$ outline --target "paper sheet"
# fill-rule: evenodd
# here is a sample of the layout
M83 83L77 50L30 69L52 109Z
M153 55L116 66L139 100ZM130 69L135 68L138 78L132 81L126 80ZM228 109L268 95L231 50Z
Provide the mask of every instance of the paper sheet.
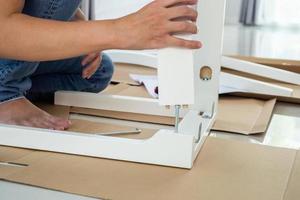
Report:
M158 98L158 80L157 76L144 75L130 74L130 77L135 81L140 84L143 84L147 90L150 96L156 98Z
M157 76L150 75L146 75L130 74L130 76L133 80L142 85L144 85L148 92L150 96L154 98L158 98L158 80ZM219 92L219 94L223 94L237 92L243 92L243 90L236 88L229 87L222 85L220 85Z

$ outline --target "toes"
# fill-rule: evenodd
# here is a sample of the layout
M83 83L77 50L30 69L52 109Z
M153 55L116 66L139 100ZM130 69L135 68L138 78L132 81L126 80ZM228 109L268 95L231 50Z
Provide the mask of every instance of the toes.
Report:
M60 118L55 117L51 117L51 122L53 123L56 130L65 130L69 128L71 124L72 123L68 120L67 120Z

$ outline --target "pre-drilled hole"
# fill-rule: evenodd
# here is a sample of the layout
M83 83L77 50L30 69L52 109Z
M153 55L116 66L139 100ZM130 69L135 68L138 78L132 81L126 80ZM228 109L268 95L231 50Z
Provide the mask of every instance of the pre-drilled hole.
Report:
M212 69L208 66L203 66L200 70L200 79L204 81L208 81L212 79Z

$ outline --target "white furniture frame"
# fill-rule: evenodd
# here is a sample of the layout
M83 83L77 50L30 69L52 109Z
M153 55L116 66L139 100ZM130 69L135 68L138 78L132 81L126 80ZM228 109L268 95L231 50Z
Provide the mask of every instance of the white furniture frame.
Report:
M222 56L222 67L250 74L274 80L293 84L300 85L300 74L280 69L278 69L263 65L232 58L230 57ZM284 96L289 97L293 95L293 89L276 85L274 84L252 79L239 76L224 72L220 73L220 86L223 86L237 89L238 91L275 96ZM122 63L139 65L148 67L152 68L156 68L158 59L157 53L153 52L144 52L123 50L110 50L105 52L111 57L114 62L118 63Z
M171 116L172 111L165 110L165 106L184 106L188 105L189 109L183 114L183 118L178 127L178 133L171 130L159 130L153 137L143 140L121 138L98 135L90 135L78 133L55 131L4 125L0 125L0 145L19 147L97 157L168 166L184 168L192 168L194 161L207 137L214 122L217 110L219 80L221 61L225 6L225 0L203 0L198 4L199 18L197 24L201 29L200 34L185 37L197 39L204 42L205 47L199 50L177 49L173 48L161 50L159 54L159 86L165 90L166 95L161 99L157 100L142 98L126 97L74 92L58 92L56 96L56 104L113 110L129 111L126 109L132 109L131 112L141 113L146 111L154 114ZM210 79L200 79L199 74L204 66L210 68L212 72ZM180 94L186 94L181 97Z
M262 77L266 77L273 80L289 83L297 85L300 85L300 74L276 68L250 62L237 59L226 56L222 56L222 65L225 69L226 68L251 74Z

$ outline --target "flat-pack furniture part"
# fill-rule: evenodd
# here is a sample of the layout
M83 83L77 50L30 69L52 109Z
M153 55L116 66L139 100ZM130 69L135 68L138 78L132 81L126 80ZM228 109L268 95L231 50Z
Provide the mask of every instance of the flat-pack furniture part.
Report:
M120 138L98 135L89 135L78 133L55 131L4 125L0 125L0 145L34 149L81 155L137 162L183 168L192 168L194 162L215 120L217 109L219 77L221 62L222 45L225 9L225 0L203 0L198 3L197 8L199 15L199 19L196 26L203 27L200 32L196 35L188 37L200 40L205 44L204 48L197 50L180 49L172 48L160 50L160 62L162 66L157 67L168 69L167 71L163 70L159 71L159 86L165 89L165 96L159 100L143 98L138 98L77 92L58 92L55 97L55 103L61 105L75 106L102 109L110 110L121 109L133 109L133 112L137 112L153 111L159 114L174 115L174 110L166 110L165 106L158 105L175 106L188 106L184 114L182 114L183 119L177 128L178 132L171 130L159 130L154 136L149 139L143 140ZM188 94L181 97L177 100L178 94ZM188 90L186 93L182 90Z

